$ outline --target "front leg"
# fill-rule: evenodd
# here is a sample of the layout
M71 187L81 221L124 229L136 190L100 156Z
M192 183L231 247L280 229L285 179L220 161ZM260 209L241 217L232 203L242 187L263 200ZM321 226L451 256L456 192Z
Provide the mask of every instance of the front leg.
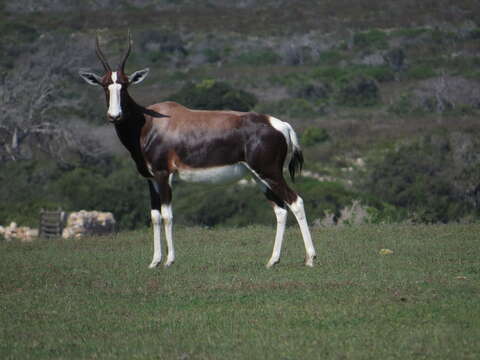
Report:
M156 267L160 264L162 258L161 239L161 225L162 219L160 209L160 198L158 193L156 184L149 180L148 183L149 183L151 206L151 219L153 227L154 243L154 253L152 261L148 267L152 269Z
M173 240L173 221L172 208L171 204L162 204L161 209L161 213L164 225L168 252L167 259L164 266L168 267L174 263L175 259L175 254Z
M158 209L151 209L151 218L153 227L154 239L154 253L152 261L148 268L152 269L158 266L161 261L162 257L161 242L161 224L162 220L160 212Z
M149 180L152 209L152 222L154 225L154 257L150 266L150 268L157 267L161 260L160 230L162 220L165 228L165 234L168 252L167 259L165 263L165 267L172 265L175 259L175 254L173 240L173 220L171 203L172 195L171 187L168 174L164 173L159 174L157 173L154 180Z

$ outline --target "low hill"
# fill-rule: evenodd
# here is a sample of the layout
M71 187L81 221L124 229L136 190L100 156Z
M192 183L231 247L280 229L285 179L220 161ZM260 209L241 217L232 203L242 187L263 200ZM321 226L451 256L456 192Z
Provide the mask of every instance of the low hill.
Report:
M110 192L122 194L121 188L141 186L128 163L119 159L126 156L106 122L103 94L84 85L77 75L79 68L100 71L101 67L94 54L94 38L96 34L112 63L117 62L125 49L127 29L132 29L135 47L127 67L128 72L150 66L151 76L131 93L141 104L147 104L169 99L187 85L217 81L254 95L258 101L252 110L271 114L290 122L301 135L311 179L328 179L350 194L348 202L335 196L336 208L318 207L314 219L334 210L336 219L345 203L358 199L380 211L393 205L405 217L427 222L470 221L478 216L479 159L477 142L480 83L480 28L477 22L480 6L476 0L421 2L411 0L374 2L370 0L352 2L338 1L201 1L139 0L121 4L111 1L4 1L0 2L1 95L0 141L1 181L10 185L3 188L1 196L0 223L16 220L33 221L38 207L59 206L78 210L81 206L115 210L126 228L145 223L140 214L147 202L141 190L135 190L140 208L136 204L118 205L84 199L100 199L99 191L109 183L120 187ZM79 173L90 178L84 186L86 198L72 195L83 184L76 180ZM433 193L428 200L402 201L426 192ZM427 159L428 165L416 167L407 160L415 158ZM127 209L136 214L128 220ZM301 188L313 188L305 183Z

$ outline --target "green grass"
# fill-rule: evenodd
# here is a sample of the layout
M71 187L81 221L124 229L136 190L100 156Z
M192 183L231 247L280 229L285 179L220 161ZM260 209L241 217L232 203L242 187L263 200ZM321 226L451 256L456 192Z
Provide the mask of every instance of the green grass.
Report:
M337 358L350 359L437 358L451 359L474 358L480 353L480 266L479 225L406 226L367 226L317 230L313 232L318 254L317 266L311 270L302 266L304 251L297 228L288 228L282 262L272 270L264 269L272 248L274 227L255 227L231 229L178 228L176 232L177 262L171 269L147 270L152 250L150 231L143 231L79 240L40 240L34 243L0 242L0 359L70 359L74 358L133 359L311 359ZM393 255L379 255L382 248L394 250Z

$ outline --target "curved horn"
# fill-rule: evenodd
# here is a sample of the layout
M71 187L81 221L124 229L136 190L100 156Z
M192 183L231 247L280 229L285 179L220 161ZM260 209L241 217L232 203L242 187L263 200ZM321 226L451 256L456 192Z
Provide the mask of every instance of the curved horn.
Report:
M107 72L111 72L111 68L106 59L104 54L103 53L100 48L98 34L96 36L96 53L102 64Z
M132 41L131 32L129 28L128 33L128 46L127 50L120 67L121 72L124 73L124 69L126 62L131 50Z

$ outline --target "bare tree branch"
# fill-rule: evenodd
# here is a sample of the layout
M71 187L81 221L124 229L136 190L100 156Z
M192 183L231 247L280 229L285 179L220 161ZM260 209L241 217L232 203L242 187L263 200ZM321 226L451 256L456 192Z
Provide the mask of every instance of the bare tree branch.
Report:
M82 152L82 156L99 156L103 151L100 142L93 139L88 140L74 135L73 128L66 125L81 120L71 117L65 118L65 109L74 109L79 100L64 97L65 86L71 78L71 69L76 69L82 58L78 56L80 52L75 42L60 41L53 39L53 35L45 35L37 45L37 51L32 54L25 54L17 60L14 69L4 74L0 79L0 107L2 111L0 115L0 158L4 157L9 160L18 160L32 156L34 147L46 152L59 161L67 161L64 155L71 151ZM89 133L84 130L83 135L89 139Z

